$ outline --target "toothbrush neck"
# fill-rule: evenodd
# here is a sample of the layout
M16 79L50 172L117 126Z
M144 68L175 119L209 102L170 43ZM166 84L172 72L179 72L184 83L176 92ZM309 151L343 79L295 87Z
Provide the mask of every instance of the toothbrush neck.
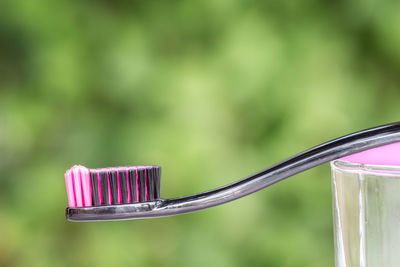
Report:
M366 130L352 134L327 142L296 155L286 160L239 181L210 191L197 194L173 199L163 200L159 205L159 209L166 211L164 216L192 212L223 204L245 196L251 194L299 173L339 158L373 148L397 142L400 142L400 123L395 123Z

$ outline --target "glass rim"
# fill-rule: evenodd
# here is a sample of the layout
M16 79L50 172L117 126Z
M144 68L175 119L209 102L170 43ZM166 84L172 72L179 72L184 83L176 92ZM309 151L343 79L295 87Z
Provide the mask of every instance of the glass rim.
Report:
M399 176L400 178L400 166L391 165L373 164L369 164L357 163L338 159L330 162L331 168L333 169L337 169L345 172L349 172L364 173L380 175L389 176Z

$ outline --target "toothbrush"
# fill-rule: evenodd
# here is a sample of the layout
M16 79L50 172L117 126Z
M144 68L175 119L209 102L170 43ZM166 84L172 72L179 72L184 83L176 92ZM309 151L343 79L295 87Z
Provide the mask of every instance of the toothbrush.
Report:
M223 204L251 194L301 172L339 158L384 145L400 142L400 122L389 124L365 130L341 137L312 148L239 181L213 190L197 194L173 199L160 199L160 188L161 166L139 166L91 169L78 165L66 171L65 176L69 206L66 209L66 218L71 221L105 221L139 219L169 216L193 212Z

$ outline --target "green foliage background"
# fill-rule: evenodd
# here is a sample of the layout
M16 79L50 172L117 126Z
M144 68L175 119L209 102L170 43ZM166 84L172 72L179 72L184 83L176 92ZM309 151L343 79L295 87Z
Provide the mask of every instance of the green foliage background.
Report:
M65 221L64 210L67 203L63 174L65 170L75 164L82 164L92 168L133 164L159 164L163 166L162 196L166 198L195 193L233 182L314 145L357 130L398 120L400 115L400 2L307 0L229 1L60 1L37 0L33 1L0 1L0 266L290 266L334 266L330 176L329 165L319 167L243 199L198 213L154 220L89 223L73 223Z

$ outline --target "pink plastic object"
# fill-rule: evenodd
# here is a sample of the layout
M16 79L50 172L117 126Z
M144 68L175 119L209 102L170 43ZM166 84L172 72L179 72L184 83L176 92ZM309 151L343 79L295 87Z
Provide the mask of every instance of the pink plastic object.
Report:
M368 150L348 156L342 158L339 160L355 163L374 165L396 166L400 166L400 142L387 145Z
M65 176L66 185L69 205L71 207L87 207L92 206L92 198L91 183L89 171L86 167L77 165L66 171Z

